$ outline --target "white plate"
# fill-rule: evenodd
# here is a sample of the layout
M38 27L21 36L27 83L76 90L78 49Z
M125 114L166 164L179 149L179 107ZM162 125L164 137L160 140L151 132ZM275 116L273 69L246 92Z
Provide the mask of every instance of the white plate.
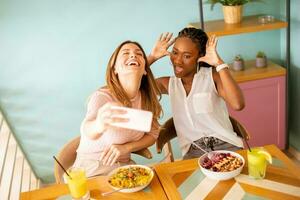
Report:
M116 173L120 169L124 169L132 167L138 167L148 169L146 170L150 171L150 178L147 184L140 186L132 188L125 188L119 191L119 192L128 193L136 192L142 190L150 184L153 178L154 174L153 170L149 167L144 165L128 165L120 167L119 167L110 172L108 175L109 178L107 179L109 180L112 175ZM107 181L110 187L116 190L120 189L120 188L112 186L109 182L109 181Z
M235 152L231 151L223 150L218 150L216 151L211 151L214 153L229 153L234 156L241 159L243 163L240 167L232 171L228 172L215 172L211 170L205 168L200 164L204 161L203 160L207 155L207 153L201 156L198 160L198 164L202 172L208 177L215 180L227 180L233 178L241 173L242 170L244 166L245 162L244 158L239 154Z

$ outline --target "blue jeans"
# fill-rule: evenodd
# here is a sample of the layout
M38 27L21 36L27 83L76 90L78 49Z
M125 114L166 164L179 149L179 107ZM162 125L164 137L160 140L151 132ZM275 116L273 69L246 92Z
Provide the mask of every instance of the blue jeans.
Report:
M203 137L198 140L194 141L196 144L191 144L191 145L188 151L184 156L183 159L186 160L184 159L198 158L207 152L208 152L216 150L225 150L234 151L242 149L243 148L238 147L226 142L214 137Z

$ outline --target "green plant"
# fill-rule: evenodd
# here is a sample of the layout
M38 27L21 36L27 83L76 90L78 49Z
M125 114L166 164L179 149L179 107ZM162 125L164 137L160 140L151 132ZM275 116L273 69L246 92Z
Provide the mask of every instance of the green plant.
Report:
M258 51L256 55L257 58L265 58L266 56L264 52L262 51Z
M213 10L213 9L215 5L215 4L219 3L223 5L224 6L232 6L243 5L247 3L254 2L263 2L263 0L208 0L204 3L211 4L211 10Z
M239 54L235 56L234 60L237 61L243 61L243 59L241 55Z

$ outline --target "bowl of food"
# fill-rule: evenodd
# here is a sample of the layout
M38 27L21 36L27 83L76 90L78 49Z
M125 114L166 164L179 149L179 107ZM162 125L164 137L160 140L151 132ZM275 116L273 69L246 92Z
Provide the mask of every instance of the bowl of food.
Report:
M198 165L199 165L202 172L208 177L215 180L227 180L233 178L241 173L242 168L243 169L245 162L244 158L239 154L232 151L223 150L219 150L217 151L213 151L205 154L200 157L198 161Z
M109 173L108 177L108 184L115 190L119 190L120 192L129 193L140 191L149 185L153 178L154 174L153 170L149 167L144 165L127 165L115 169Z

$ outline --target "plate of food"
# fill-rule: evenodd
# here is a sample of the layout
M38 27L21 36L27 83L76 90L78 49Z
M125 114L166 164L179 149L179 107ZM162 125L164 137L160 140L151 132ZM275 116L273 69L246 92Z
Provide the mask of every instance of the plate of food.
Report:
M200 166L202 172L208 177L212 179L219 180L227 180L233 178L241 173L242 168L243 169L245 162L244 158L239 154L235 152L231 151L223 150L219 150L217 151L213 151L205 154L200 157L198 161L198 165Z
M110 172L108 176L108 184L115 190L119 190L120 192L129 193L140 191L149 185L153 178L154 174L153 170L149 167L144 165L128 165L120 167L119 167Z

